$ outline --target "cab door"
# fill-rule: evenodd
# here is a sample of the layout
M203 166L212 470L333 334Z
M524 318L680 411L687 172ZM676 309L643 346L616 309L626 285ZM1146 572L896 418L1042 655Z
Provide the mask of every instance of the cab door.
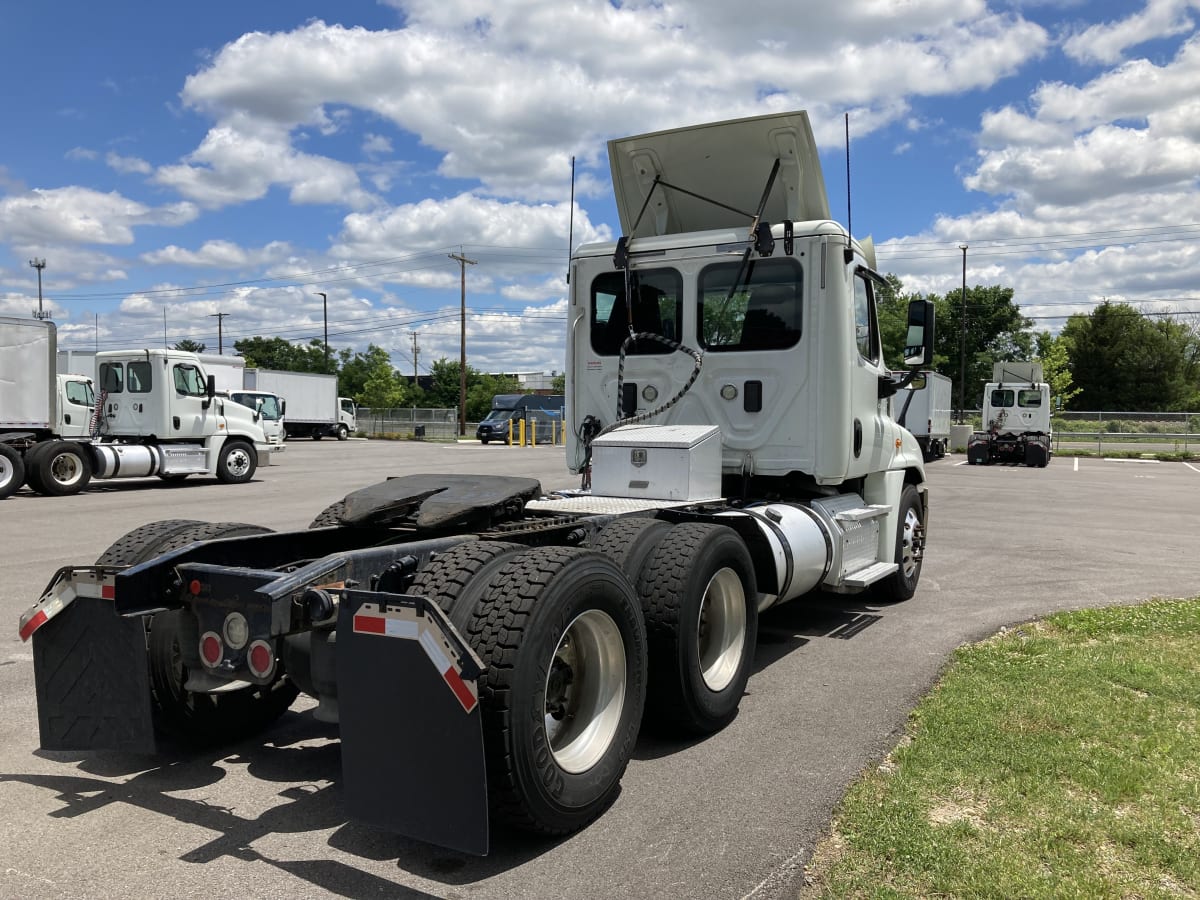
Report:
M204 438L219 430L212 424L216 417L214 407L207 394L206 380L202 371L194 364L184 361L174 361L169 364L168 412L171 438Z
M890 459L893 439L888 412L889 397L881 396L880 383L889 377L884 363L876 307L876 283L865 269L856 268L852 275L852 301L857 358L853 365L851 392L853 438L847 476L855 477L885 469Z

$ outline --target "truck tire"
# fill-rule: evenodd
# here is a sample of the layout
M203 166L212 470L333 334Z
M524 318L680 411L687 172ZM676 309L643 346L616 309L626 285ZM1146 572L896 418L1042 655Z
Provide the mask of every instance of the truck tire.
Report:
M193 619L189 625L185 610L172 610L149 617L147 642L149 678L156 727L162 732L190 746L207 746L239 739L260 730L286 712L298 694L298 690L282 671L270 685L258 685L216 694L193 693L184 689L188 674L180 648L180 634L197 630ZM97 560L97 565L135 565L200 540L265 533L271 529L242 523L210 523L191 520L167 520L140 526L113 543Z
M338 427L336 436L338 441L346 441L349 436L349 428L344 424L340 424Z
M220 482L228 484L240 484L250 481L254 474L257 466L257 457L253 446L241 440L233 439L225 441L219 452L216 470L217 477Z
M0 444L0 500L12 495L21 487L25 480L25 465L22 455L12 448L5 444Z
M310 435L313 441L320 441L323 436L319 428L315 427L311 431Z
M341 518L345 510L345 500L340 500L328 506L318 514L308 526L309 529L339 525L341 524Z
M897 571L876 583L873 592L877 598L886 602L900 602L908 600L914 595L919 579L923 560L924 546L924 513L919 493L913 485L907 483L901 493L894 561L900 565Z
M529 549L526 545L494 541L466 541L438 555L417 572L407 592L434 600L460 632L466 631L478 600L493 574L507 559L515 554Z
M706 523L684 523L671 528L643 568L637 585L646 619L649 659L649 688L646 709L646 722L689 734L708 734L720 730L735 717L749 677L757 642L758 596L753 564L744 541L729 527Z
M531 548L508 558L491 577L469 614L465 637L486 665L479 685L490 807L494 819L522 829L558 836L576 831L597 818L614 800L636 741L645 698L646 646L642 615L633 588L614 562L594 551L556 546Z
M91 480L92 472L91 460L87 450L72 441L55 440L48 443L45 449L34 457L37 470L35 490L47 496L64 496L76 494L85 488Z
M662 520L643 517L628 517L614 520L602 529L591 544L591 548L606 555L615 561L633 584L637 584L645 563L671 529L671 524Z

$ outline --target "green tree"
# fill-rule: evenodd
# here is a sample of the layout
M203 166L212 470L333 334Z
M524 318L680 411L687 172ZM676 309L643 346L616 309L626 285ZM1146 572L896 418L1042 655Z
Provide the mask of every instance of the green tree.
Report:
M552 390L556 393L561 394L565 393L566 385L566 376L564 372L563 374L554 375L552 379Z
M1200 374L1200 343L1195 328L1166 316L1150 318L1128 304L1104 301L1087 315L1078 314L1069 318L1062 332L1072 373L1081 391L1072 404L1075 409L1124 411L1181 409L1195 396L1197 379Z
M520 393L519 385L515 377L484 374L467 364L467 393L466 416L468 421L476 422L483 418L491 408L492 399L495 394ZM434 362L430 367L431 385L426 391L426 405L433 407L458 408L460 396L460 364L443 358Z
M993 362L1031 359L1033 351L1032 321L1023 315L1015 302L1013 289L997 285L981 286L968 287L966 299L965 388L962 393L964 407L973 408L981 403L983 386L991 378ZM962 291L952 291L944 297L928 295L935 305L936 324L935 339L935 370L953 380L954 399L957 406L959 396L961 371L964 367L961 350L964 307Z
M1069 354L1066 342L1061 336L1054 336L1047 332L1038 332L1035 337L1037 359L1042 363L1044 377L1050 388L1052 401L1061 406L1067 406L1073 398L1079 394L1081 389L1074 385L1071 371Z
M184 339L177 342L174 346L174 350L196 353L203 353L206 349L206 344L190 339Z
M339 351L336 372L339 378L339 392L344 396L358 397L363 391L368 380L384 371L395 374L395 368L391 365L390 356L386 350L374 344L370 344L366 351L353 351L347 348Z

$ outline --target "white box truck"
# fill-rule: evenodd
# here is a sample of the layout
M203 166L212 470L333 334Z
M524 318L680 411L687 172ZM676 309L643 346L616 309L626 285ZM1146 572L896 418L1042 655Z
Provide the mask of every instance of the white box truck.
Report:
M214 378L206 373L195 354L168 350L105 351L96 355L98 389L87 375L57 375L57 328L51 321L0 317L0 498L12 495L24 484L47 496L79 493L91 480L156 475L166 481L177 481L193 474L215 475L222 483L241 483L249 480L270 451L257 413L216 394Z
M338 396L337 376L315 373L305 373L252 368L246 368L243 377L243 388L247 391L266 391L274 394L282 400L283 412L283 426L287 437L310 437L316 441L328 435L344 441L357 430L356 409L353 399Z
M909 430L917 439L926 462L944 457L949 445L951 417L951 379L936 372L924 371L917 374L913 380L892 399L898 422Z

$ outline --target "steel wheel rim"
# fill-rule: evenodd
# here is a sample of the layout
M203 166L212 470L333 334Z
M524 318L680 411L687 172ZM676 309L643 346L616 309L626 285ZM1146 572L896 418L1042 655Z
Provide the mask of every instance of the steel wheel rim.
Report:
M50 464L49 469L51 476L56 483L65 487L72 486L81 480L83 472L82 461L73 453L60 453L55 455Z
M706 686L714 692L723 690L732 683L740 667L745 644L746 618L746 598L741 578L732 568L724 567L714 574L706 587L700 608L697 639L700 673Z
M15 467L7 456L0 454L0 489L8 486L15 477Z
M239 476L246 474L249 470L250 460L249 455L243 448L236 448L229 453L227 466L232 475Z
M601 760L610 747L619 729L627 683L626 656L621 632L613 618L601 610L588 610L574 619L561 637L550 660L545 688L543 709L546 739L555 762L564 771L574 774L585 772Z
M915 508L909 507L906 511L903 527L901 557L901 570L906 578L911 578L918 569L921 559L921 549L919 541L920 520Z

